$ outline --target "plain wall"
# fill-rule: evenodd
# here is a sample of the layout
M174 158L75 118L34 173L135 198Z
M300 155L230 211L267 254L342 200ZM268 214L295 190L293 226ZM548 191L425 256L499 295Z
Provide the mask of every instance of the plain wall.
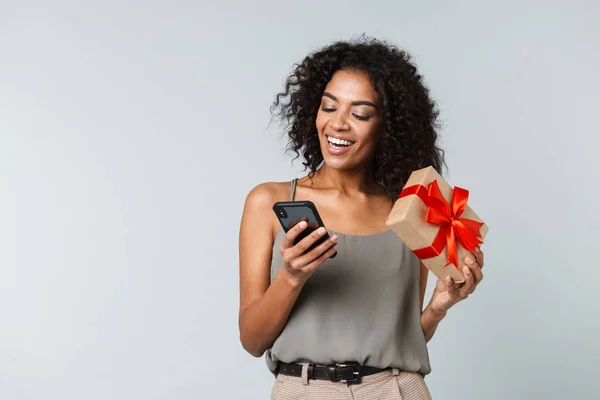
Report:
M0 1L0 400L251 399L268 399L273 379L263 361L244 352L238 338L238 230L245 195L260 182L289 180L303 172L283 151L285 144L277 125L270 125L269 107L295 62L322 45L364 33L394 42L411 53L441 110L441 142L447 153L449 183L471 189L470 205L489 223L484 280L475 295L451 310L429 345L433 372L425 378L435 400L597 398L596 372L600 369L598 226L598 109L600 105L600 5L593 1L414 2L400 1L324 2L239 1L229 2L156 1ZM436 282L430 278L427 299Z

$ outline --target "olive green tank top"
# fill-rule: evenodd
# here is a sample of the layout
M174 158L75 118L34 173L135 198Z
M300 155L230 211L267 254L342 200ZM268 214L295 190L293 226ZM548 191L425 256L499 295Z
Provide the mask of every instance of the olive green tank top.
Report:
M420 321L421 312L419 283L420 279L420 260L390 230L375 234L355 236L329 231L338 235L338 255L320 265L304 285L282 332L264 356L270 372L276 373L278 361L289 363L300 362L311 362L319 364L331 364L354 361L367 366L382 368L392 367L411 372L419 372L425 375L431 372L426 342ZM271 268L271 280L284 264L279 248L285 232L279 230L273 248ZM290 200L294 200L296 183L293 179Z

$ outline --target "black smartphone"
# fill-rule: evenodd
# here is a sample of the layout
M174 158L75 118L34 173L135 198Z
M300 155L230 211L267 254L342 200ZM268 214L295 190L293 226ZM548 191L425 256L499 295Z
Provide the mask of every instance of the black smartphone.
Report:
M302 221L306 221L308 225L295 239L294 244L296 244L314 231L320 227L324 227L324 225L314 203L310 201L290 201L286 202L275 202L273 209L283 229L286 233L294 226ZM329 239L329 234L326 232L323 236L307 249L307 252L313 249ZM337 254L337 250L331 257L329 258L334 258Z

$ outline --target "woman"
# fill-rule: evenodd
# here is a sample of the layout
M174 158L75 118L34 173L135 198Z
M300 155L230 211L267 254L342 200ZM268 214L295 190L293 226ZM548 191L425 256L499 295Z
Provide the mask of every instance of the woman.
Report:
M415 67L406 53L382 41L361 39L353 42L337 42L306 57L287 80L284 91L275 98L274 107L288 126L290 150L302 155L309 174L291 182L260 184L247 195L240 230L240 336L243 347L256 358L266 353L267 368L277 376L272 392L272 399L318 398L323 399L430 399L423 377L431 371L426 345L449 309L472 293L482 279L483 255L479 249L464 263L465 283L456 287L451 280L439 281L427 306L423 309L428 270L385 224L386 218L412 170L432 165L440 172L443 162L443 151L436 146L436 109ZM316 205L331 238L312 250L305 252L325 231L315 231L294 246L294 239L307 225L302 222L284 234L272 207L276 201L311 200Z

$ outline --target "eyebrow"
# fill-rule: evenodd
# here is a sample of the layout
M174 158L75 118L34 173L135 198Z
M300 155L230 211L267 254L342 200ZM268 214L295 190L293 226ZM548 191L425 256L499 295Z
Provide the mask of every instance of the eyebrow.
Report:
M358 106L362 105L366 106L370 106L376 109L377 109L377 107L373 102L361 100L357 100L359 101L354 101L350 104L353 106ZM330 98L333 100L337 102L338 100L334 95L328 92L324 92L322 96Z

